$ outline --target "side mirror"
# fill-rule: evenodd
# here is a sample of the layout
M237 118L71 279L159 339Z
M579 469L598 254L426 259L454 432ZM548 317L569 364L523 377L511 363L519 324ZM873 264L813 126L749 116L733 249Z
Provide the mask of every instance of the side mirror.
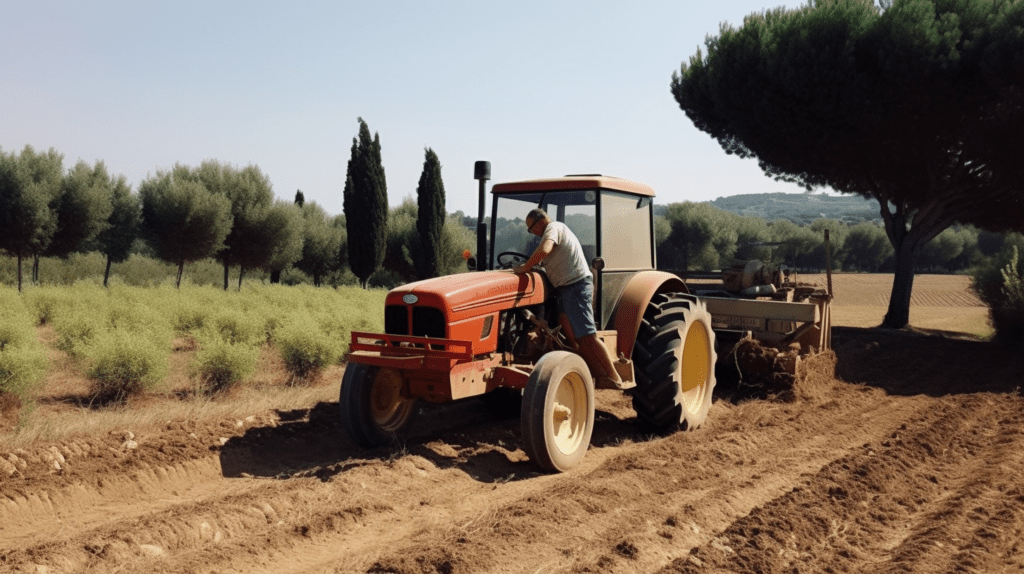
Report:
M603 270L605 266L605 263L602 257L595 257L591 263L591 267L595 270L599 272Z
M475 271L477 269L476 265L476 261L475 257L469 257L466 261L468 269L471 271Z

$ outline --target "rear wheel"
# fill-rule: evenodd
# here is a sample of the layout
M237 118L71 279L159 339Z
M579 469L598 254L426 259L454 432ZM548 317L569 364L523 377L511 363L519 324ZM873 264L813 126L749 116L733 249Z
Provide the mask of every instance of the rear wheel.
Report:
M562 472L567 471L578 465L589 447L594 421L594 387L586 363L578 355L564 351L555 351L542 356L529 379L524 393L521 418L524 449L527 455L539 466L547 470Z
M388 444L397 436L405 433L411 425L417 410L415 399L402 396L403 381L399 372L392 369L350 363L346 368L341 387L339 403L344 427L353 440L363 448L371 448Z
M637 337L633 355L636 368L637 386L633 391L633 406L641 420L660 430L695 429L703 423L709 410L716 381L714 370L717 357L715 350L715 337L711 325L711 318L704 304L693 296L680 293L660 293L653 297L645 312Z

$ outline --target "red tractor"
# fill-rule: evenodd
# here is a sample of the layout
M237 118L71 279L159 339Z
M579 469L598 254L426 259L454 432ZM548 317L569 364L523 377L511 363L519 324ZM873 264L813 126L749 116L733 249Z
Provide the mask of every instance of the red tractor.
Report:
M637 383L629 392L639 419L658 430L695 429L706 419L715 385L716 335L705 301L691 294L680 277L655 269L653 190L645 185L614 177L586 175L498 184L491 189L494 197L490 228L480 224L478 254L480 270L416 282L393 289L386 295L384 333L354 332L339 398L344 427L356 443L366 448L384 445L408 429L417 413L417 400L439 403L484 395L495 400L520 400L524 452L544 470L565 471L579 464L588 448L594 424L594 377L559 325L554 290L541 270L516 276L511 267L526 260L540 238L529 234L523 221L530 209L540 206L554 219L566 223L579 239L595 277L595 315L599 339L607 347L623 380ZM485 180L489 178L489 162L477 162L481 201L479 221L483 221Z

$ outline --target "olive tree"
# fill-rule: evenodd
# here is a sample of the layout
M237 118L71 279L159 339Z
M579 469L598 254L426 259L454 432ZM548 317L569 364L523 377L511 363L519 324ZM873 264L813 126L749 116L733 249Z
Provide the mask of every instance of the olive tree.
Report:
M0 152L0 248L17 259L18 290L22 289L22 262L25 257L38 257L48 246L56 229L57 223L50 205L58 194L62 179L62 169L63 156L51 148L46 152L38 153L30 146L26 146L20 154Z
M178 165L170 172L158 171L156 175L146 179L139 186L143 217L143 235L150 244L158 258L178 266L175 286L179 288L185 263L211 257L221 249L232 225L231 204L227 197L209 192L205 185L189 174L188 168Z
M111 205L111 212L107 221L108 225L96 238L97 249L106 256L107 260L104 273L103 285L107 286L112 263L119 263L127 260L134 242L138 236L142 220L142 210L141 201L138 195L133 193L124 176L120 175L110 179Z
M51 257L66 257L73 253L81 251L91 242L109 225L108 220L112 212L112 181L102 161L98 162L92 167L80 160L62 179L58 192L51 201L51 210L56 221L56 228L47 247L41 255Z
M262 225L265 235L263 239L264 247L270 250L263 267L271 273L271 283L277 283L280 279L280 273L288 266L292 264L302 256L304 237L304 223L301 206L278 199L267 212ZM241 272L238 283L241 285Z
M314 201L306 201L302 207L303 225L303 240L300 258L294 263L295 267L312 277L315 286L320 286L324 276L339 269L341 248L344 241L344 229L333 224L325 210Z

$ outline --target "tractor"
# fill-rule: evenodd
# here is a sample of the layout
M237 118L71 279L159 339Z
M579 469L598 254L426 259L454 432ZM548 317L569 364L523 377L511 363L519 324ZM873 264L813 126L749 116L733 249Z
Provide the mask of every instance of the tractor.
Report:
M479 396L493 404L513 404L520 413L523 449L532 461L547 471L566 472L579 464L588 449L595 421L595 376L578 353L558 318L557 294L541 269L518 275L510 270L529 257L540 238L528 233L524 218L533 207L542 207L553 219L565 223L579 239L594 276L594 314L600 340L616 360L614 366L624 382L636 384L628 392L640 423L658 432L698 429L708 414L716 382L717 336L733 341L745 336L804 346L811 352L827 347L828 299L805 302L694 296L679 276L656 269L653 202L654 191L646 184L600 175L579 175L496 184L492 186L493 203L489 226L483 224L490 162L476 162L480 196L477 255L467 261L472 271L415 282L391 290L386 296L383 333L353 332L340 392L340 410L344 428L358 445L369 448L385 445L408 431L419 409L417 401L441 403Z

